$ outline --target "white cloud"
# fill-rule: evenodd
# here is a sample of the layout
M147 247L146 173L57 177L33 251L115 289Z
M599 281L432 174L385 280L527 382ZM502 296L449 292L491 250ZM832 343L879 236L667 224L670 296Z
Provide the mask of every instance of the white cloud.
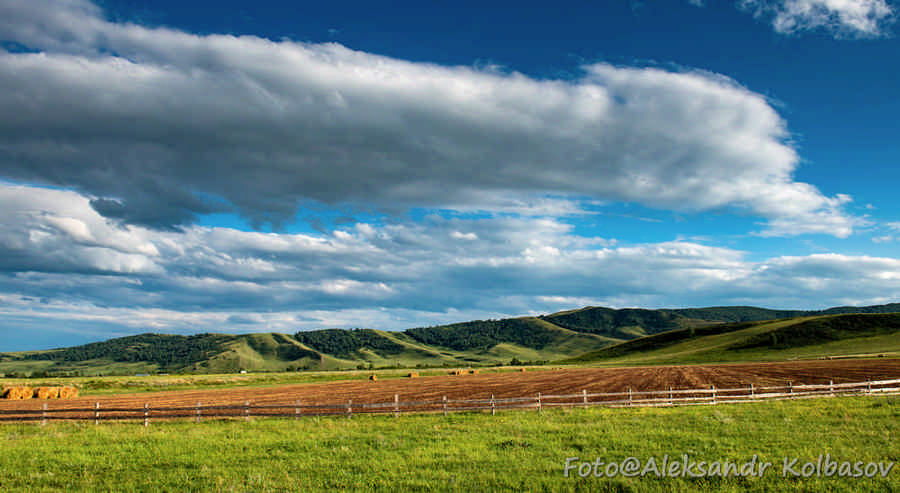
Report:
M573 234L573 227L557 219L537 217L493 217L466 219L429 216L424 221L383 224L359 223L322 235L262 233L193 226L180 231L159 231L136 226L120 226L103 218L89 206L89 199L75 192L0 184L0 312L6 326L16 320L54 320L65 325L99 323L126 331L277 330L339 326L369 326L392 328L569 309L582 304L647 307L749 304L786 308L818 308L831 305L875 303L900 298L900 259L828 254L749 260L746 252L687 241L622 245L611 239L581 237Z
M809 232L847 236L858 222L843 210L844 198L825 196L813 186L793 179L799 159L783 120L765 98L720 75L590 64L578 80L537 80L521 74L410 62L354 51L341 45L276 42L249 36L202 35L107 21L95 5L83 0L40 0L0 5L0 36L42 53L0 53L0 111L17 117L0 121L0 177L77 189L93 198L91 205L108 217L161 228L190 224L197 215L234 208L255 223L291 221L301 204L354 204L393 212L416 206L548 215L580 213L583 200L626 201L675 210L734 209L769 221L768 234L788 235Z
M779 33L788 34L819 29L824 29L839 37L879 37L887 35L886 26L895 21L895 10L884 0L742 0L738 3L744 8L753 11L757 17L770 18L774 29Z
M470 233L464 233L457 231L451 232L451 238L472 241L477 240L478 238L477 234L469 232Z

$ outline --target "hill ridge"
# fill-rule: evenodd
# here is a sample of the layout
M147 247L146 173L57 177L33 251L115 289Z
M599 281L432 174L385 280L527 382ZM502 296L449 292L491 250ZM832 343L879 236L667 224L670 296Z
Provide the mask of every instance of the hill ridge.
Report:
M737 326L792 317L822 317L854 313L869 314L900 312L900 303L860 307L836 307L818 311L774 310L749 306L663 309L586 307L543 315L481 320L395 331L372 329L323 329L286 334L275 333L170 335L147 333L65 348L0 354L0 373L138 373L162 371L204 373L250 370L280 370L473 365L489 365L514 361L591 360L591 355L615 355L636 346L659 343L683 336L686 330L698 334L722 333Z

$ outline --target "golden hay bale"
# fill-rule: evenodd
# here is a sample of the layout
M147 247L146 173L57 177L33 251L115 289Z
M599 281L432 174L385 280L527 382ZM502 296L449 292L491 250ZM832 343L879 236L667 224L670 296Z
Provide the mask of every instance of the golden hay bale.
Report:
M38 399L59 399L60 387L40 387L34 390L34 397Z
M78 397L78 389L75 387L61 387L59 390L59 399L65 399L74 398Z
M465 375L469 372L467 370L463 369L457 369L459 370L454 370L449 374L454 375Z
M479 373L480 370L476 369L475 369L474 370L470 370L470 373L474 375L480 374Z
M0 389L0 398L4 399L7 398L7 395L10 389L6 387Z
M408 378L417 378L419 377L419 373L417 372L412 372L407 375Z
M369 376L369 380L376 381L377 381L377 375L374 374Z
M33 389L29 387L14 387L9 389L7 396L8 399L18 400L31 399L33 395Z
M519 371L521 372L525 372L526 370L526 368L520 368Z

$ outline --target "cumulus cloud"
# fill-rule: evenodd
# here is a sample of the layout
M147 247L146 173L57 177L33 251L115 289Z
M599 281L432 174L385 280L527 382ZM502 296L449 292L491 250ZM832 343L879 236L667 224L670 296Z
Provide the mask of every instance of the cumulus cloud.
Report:
M839 37L861 37L868 38L884 36L888 34L886 27L895 21L895 9L885 0L742 0L738 3L742 8L751 11L759 18L770 19L773 27L778 33L791 34L804 31L823 29Z
M819 232L846 237L858 221L843 210L844 197L827 197L813 186L793 179L799 159L783 120L765 98L717 74L592 64L576 80L538 80L518 73L414 63L353 50L340 45L275 42L250 36L202 35L106 20L98 6L85 0L38 0L0 4L0 38L26 47L24 52L0 51L0 111L9 116L0 120L0 178L78 189L104 217L164 230L193 223L198 215L233 209L257 224L290 222L300 206L312 204L351 204L392 212L414 206L558 214L579 211L578 200L630 201L654 207L690 211L733 209L768 220L770 235Z
M829 254L749 260L747 252L688 241L624 245L612 239L579 237L572 226L557 218L496 216L480 218L458 218L433 215L416 222L354 223L318 235L257 232L195 226L172 232L124 224L105 218L90 207L89 198L75 192L0 183L0 331L31 321L35 325L76 327L101 326L116 334L151 330L173 332L267 330L289 332L303 328L368 326L390 329L472 319L549 312L588 304L618 306L683 306L749 304L786 308L814 308L832 305L880 303L900 298L900 259Z

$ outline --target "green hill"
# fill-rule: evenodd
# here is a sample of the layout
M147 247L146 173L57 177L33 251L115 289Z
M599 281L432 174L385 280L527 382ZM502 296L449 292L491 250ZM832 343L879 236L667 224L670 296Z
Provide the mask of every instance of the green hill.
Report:
M50 350L0 354L0 373L13 374L71 374L75 375L126 374L165 372L236 372L242 369L285 369L306 363L310 366L321 359L319 354L306 348L289 335L279 334L254 334L242 335L202 334L190 336L152 334L141 334L73 347Z
M877 314L900 310L900 304L865 307L840 307L822 311L785 311L743 306L676 309L618 309L590 307L534 317L472 321L440 326L414 328L399 332L364 329L327 329L286 334L264 333L242 335L204 334L189 336L144 334L68 348L0 354L0 373L26 375L61 374L88 375L168 372L205 373L227 373L241 370L273 371L506 364L513 359L526 362L563 360L590 362L614 360L623 363L676 362L751 359L774 359L834 353L885 351L897 345L890 323L876 329L866 324L872 320L884 321ZM800 319L836 320L823 325L795 325ZM844 313L862 313L874 318L854 318ZM784 324L784 331L775 331Z
M637 364L667 364L742 361L766 361L817 358L834 358L868 356L900 356L900 313L887 314L851 314L806 316L770 321L738 323L680 329L632 340L566 360L570 363Z
M588 307L544 316L540 318L574 331L598 334L627 340L677 329L727 323L769 320L818 314L821 312L777 310L743 306L719 307L676 309L613 309L602 307ZM882 307L864 307L872 313L885 313L878 311ZM854 310L847 306L831 310ZM867 313L847 311L841 313ZM899 305L892 311L900 311Z

